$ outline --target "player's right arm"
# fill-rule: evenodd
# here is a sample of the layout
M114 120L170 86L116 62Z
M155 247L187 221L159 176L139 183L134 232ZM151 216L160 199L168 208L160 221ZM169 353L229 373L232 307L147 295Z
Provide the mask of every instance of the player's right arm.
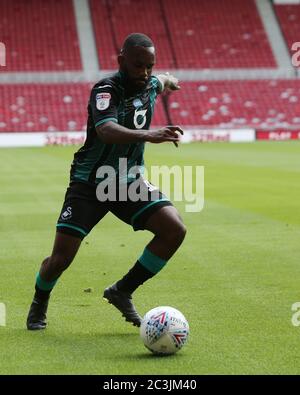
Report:
M102 85L97 86L92 89L90 100L90 105L97 135L105 144L127 144L141 142L150 142L155 143L170 142L174 142L176 146L179 139L179 134L177 133L184 134L181 128L177 126L167 126L163 128L155 130L135 129L129 129L119 124L118 123L118 109L119 101L118 94L112 84L108 80L108 84L104 81Z
M126 144L140 142L162 143L163 142L173 142L177 143L180 140L178 132L183 135L182 129L178 126L167 126L163 128L154 130L135 130L129 129L112 121L108 121L108 122L96 127L96 131L99 137L104 143L109 144Z

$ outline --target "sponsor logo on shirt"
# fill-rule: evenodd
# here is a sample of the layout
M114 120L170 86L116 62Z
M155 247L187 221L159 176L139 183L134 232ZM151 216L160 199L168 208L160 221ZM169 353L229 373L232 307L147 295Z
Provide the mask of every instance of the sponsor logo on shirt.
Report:
M142 101L138 98L137 98L133 100L133 106L136 108L138 108L142 106L143 105Z

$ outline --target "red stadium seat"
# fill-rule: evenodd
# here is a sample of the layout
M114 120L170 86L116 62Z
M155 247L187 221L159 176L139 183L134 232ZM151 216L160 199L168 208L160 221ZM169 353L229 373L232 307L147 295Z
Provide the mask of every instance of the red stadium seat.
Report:
M275 5L275 8L278 19L288 47L291 53L293 53L291 50L292 44L295 42L300 42L300 32L299 28L300 24L300 5L293 4L295 5Z
M197 0L164 0L163 3L172 42L176 54L177 66L181 68L204 68L217 69L228 68L277 67L256 7L254 0L243 0L241 5L241 0L201 0L201 3Z
M0 85L0 105L1 109L5 103L6 112L0 114L0 131L5 132L18 132L61 131L84 130L86 121L86 109L89 93L89 86L86 84L23 84L19 85Z
M244 127L265 128L286 128L300 126L300 80L263 80L261 81L214 81L181 82L182 91L170 95L168 101L170 115L172 123L187 126L197 125L207 127L236 128ZM86 109L91 84L23 84L18 86L12 85L1 85L0 90L0 107L5 109L0 115L0 132L37 131L60 131L85 130L87 114ZM152 127L169 124L160 96L156 105Z
M0 39L6 46L7 52L6 67L5 71L50 71L81 70L81 61L75 19L72 0L49 0L45 1L35 0L16 0L12 1L6 0L0 0L1 19L0 20Z
M170 97L169 102L170 114L174 124L185 125L199 125L212 127L231 128L247 127L262 128L275 128L295 126L300 126L300 80L261 80L257 81L212 81L184 82L180 84L182 88L180 93Z
M91 84L69 84L36 84L0 85L0 108L5 110L0 112L0 132L23 132L72 131L81 131L86 129L87 111L86 111ZM159 98L156 106L152 125L167 125L166 116L160 98Z
M90 0L92 14L100 65L102 69L113 69L116 65L117 54L125 36L134 31L140 31L150 35L156 44L157 54L157 68L221 68L277 67L254 1L255 0L243 0L242 10L240 0L188 0L126 0L109 0L105 1Z
M276 67L275 61L256 7L254 0L243 0L243 7L240 0L184 0L89 0L101 69L116 69L118 52L125 36L134 31L142 31L151 36L157 47L157 68L210 69ZM242 127L267 128L279 128L300 127L300 79L289 80L203 81L181 82L182 91L169 95L167 113L160 96L157 102L152 127L171 123L186 126L196 126L230 128ZM16 1L0 0L1 13L0 38L7 48L7 65L4 71L72 71L81 69L81 63L73 4L71 0L51 0L43 2L39 0ZM0 132L76 131L85 130L87 114L86 109L91 83L51 83L27 84L0 84ZM277 6L275 8L289 47L292 42L299 40L300 6Z
M159 0L153 0L149 1L143 0L120 0L106 1L90 0L91 11L99 58L100 67L103 69L114 69L117 65L117 55L126 36L133 32L143 32L151 37L156 44L157 62L156 67L162 69L175 67L174 58L172 54L163 15L161 4Z

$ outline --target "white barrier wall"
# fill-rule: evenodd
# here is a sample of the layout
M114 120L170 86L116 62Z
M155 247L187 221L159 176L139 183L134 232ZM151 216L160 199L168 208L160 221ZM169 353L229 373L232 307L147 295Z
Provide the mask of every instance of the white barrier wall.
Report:
M0 133L0 147L39 147L49 145L66 145L83 144L85 140L86 134L85 132L40 132L42 133L37 132L35 133Z
M48 145L69 145L78 144L83 145L85 140L86 132L46 132L40 133L36 133L0 133L0 147L42 147ZM185 133L181 140L184 143L189 143L195 141L209 142L210 141L247 142L255 141L255 129L237 129L233 130L223 129L209 129L189 128L185 129Z
M196 141L205 142L223 141L226 142L251 142L255 141L255 129L236 129L230 130L232 129L198 129L192 128L194 129L184 129L185 133L182 138L182 142L192 142Z
M291 5L300 4L300 0L273 0L274 4L285 5Z
M34 133L0 133L0 147L38 147L50 145L72 145L76 144L83 145L86 136L85 132L38 132ZM185 133L182 139L183 143L193 142L197 141L204 142L224 141L225 142L251 142L255 140L255 130L253 129L227 130L223 129L185 129Z

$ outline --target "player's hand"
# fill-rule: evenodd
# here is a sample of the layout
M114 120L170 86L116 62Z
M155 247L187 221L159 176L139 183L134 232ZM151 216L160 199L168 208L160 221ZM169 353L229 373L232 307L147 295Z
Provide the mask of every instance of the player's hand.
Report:
M171 126L169 125L165 127L157 130L155 130L149 131L147 141L154 143L173 142L178 148L178 143L180 140L180 136L178 132L182 135L184 134L183 130L178 126Z
M179 90L180 88L179 84L179 80L175 77L167 72L166 73L167 79L166 88L170 89L171 90Z

